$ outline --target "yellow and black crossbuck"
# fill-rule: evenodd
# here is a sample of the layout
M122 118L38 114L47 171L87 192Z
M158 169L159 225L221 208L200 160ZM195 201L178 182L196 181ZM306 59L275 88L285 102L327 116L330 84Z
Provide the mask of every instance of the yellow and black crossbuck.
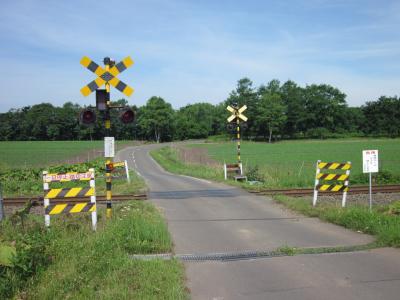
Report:
M134 92L133 88L132 88L117 78L116 76L125 70L132 65L133 65L133 61L130 57L126 57L125 59L113 66L108 70L105 69L94 62L86 56L82 58L80 63L89 70L97 75L98 77L87 85L81 89L81 93L86 96L93 92L106 83L110 84L123 93L129 97Z

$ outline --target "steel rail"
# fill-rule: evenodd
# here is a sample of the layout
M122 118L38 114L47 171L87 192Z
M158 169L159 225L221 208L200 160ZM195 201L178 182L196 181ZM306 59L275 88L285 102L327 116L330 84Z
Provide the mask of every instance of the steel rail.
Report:
M31 200L35 201L35 204L42 206L43 204L43 196L33 196L29 197L23 196L25 197L12 197L4 198L4 206L15 206L24 205L27 201ZM117 202L119 201L140 200L147 200L147 194L129 194L127 195L113 195L113 200ZM91 198L87 197L79 197L75 198L59 198L51 199L51 203L66 203L71 204L81 202L89 202ZM103 195L97 196L96 202L101 203L106 202L106 197Z
M312 195L314 188L294 188L292 189L269 189L251 190L250 192L255 194L262 195L274 195L278 194L294 196L305 196ZM382 186L372 186L372 193L400 193L400 185L386 185ZM365 194L369 193L369 186L350 186L349 189L348 194ZM318 191L323 195L337 195L337 192L326 192Z

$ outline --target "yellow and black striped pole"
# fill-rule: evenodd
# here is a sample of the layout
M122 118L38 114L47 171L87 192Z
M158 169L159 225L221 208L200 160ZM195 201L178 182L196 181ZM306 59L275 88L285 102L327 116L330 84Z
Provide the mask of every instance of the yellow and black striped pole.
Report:
M244 104L240 109L237 104L235 104L231 106L229 105L227 106L227 110L233 114L231 116L227 118L228 123L229 123L233 122L236 118L236 129L237 149L237 157L238 165L240 169L240 175L243 175L243 171L241 161L241 143L240 138L241 140L240 131L240 123L241 121L245 122L249 119L248 118L242 114L247 108L246 104L245 106Z
M236 118L237 132L237 154L238 164L242 163L241 162L240 147L241 147L240 140L240 123L239 118Z
M112 157L106 157L106 217L111 219L112 213L112 178L111 174L112 168ZM111 131L110 104L110 100L106 104L105 119L104 117L105 123L105 136L109 138ZM106 73L110 70L110 60L104 59ZM110 84L106 81L105 88L106 86L106 91L108 95L107 99L112 99L109 97L110 91Z

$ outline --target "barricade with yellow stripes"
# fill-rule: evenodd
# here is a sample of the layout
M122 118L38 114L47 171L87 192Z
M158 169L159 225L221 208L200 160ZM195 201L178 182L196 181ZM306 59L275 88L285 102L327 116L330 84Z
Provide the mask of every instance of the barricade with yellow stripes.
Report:
M112 175L112 179L126 179L128 183L130 183L130 179L128 165L126 160L124 161L118 162L114 162L112 163L113 167L111 171Z
M351 166L352 168L351 162L342 163L332 162L322 162L318 159L316 167L316 173L314 191L313 202L313 206L315 206L317 201L318 192L343 192L342 203L342 207L345 207L346 203L346 199L349 188L349 181Z
M75 172L63 173L50 173L43 171L44 206L45 210L45 224L48 228L50 225L50 216L65 213L71 213L90 212L92 216L92 224L93 230L96 230L97 220L95 184L95 174L94 169L89 169L88 172L82 173ZM58 182L62 183L72 181L89 181L89 187L58 188L50 188L50 183ZM71 204L63 203L51 204L49 199L62 198L81 198L83 197L90 197L90 202L83 202Z

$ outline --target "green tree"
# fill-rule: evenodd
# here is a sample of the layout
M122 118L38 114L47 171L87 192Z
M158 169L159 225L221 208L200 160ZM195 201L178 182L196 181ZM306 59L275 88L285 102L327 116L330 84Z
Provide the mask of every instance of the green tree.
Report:
M366 122L364 128L365 132L369 134L388 135L392 137L400 136L400 99L397 97L390 97L382 96L376 101L367 102L362 108L365 118Z
M158 143L161 141L167 141L172 140L174 132L174 115L175 113L170 104L160 97L153 96L147 101L146 105L142 107L139 111L138 118L138 125L140 128L142 135L147 139L154 140Z
M284 134L290 137L294 137L296 134L300 134L306 130L305 123L306 118L307 114L306 106L304 94L304 90L300 87L294 82L289 80L282 85L280 89L280 92L283 102L287 109L286 114L287 119L284 125L284 129L283 130Z
M334 132L342 128L342 122L340 122L344 114L347 107L346 100L345 101L346 95L336 88L326 84L316 85L315 84L308 86L304 89L305 107L307 114L304 119L305 129L309 130L313 130L316 128L324 128L330 132Z
M279 81L273 80L266 86L260 87L259 92L260 100L258 101L257 112L255 116L255 123L254 123L263 134L264 138L266 137L266 132L268 132L268 140L270 144L271 142L273 133L276 132L277 133L281 131L285 122L287 118L285 114L286 110L286 107L284 103L280 94Z
M203 138L207 137L214 132L213 127L214 122L215 108L212 104L206 103L198 103L185 106L178 110L176 114L176 137L179 139Z

